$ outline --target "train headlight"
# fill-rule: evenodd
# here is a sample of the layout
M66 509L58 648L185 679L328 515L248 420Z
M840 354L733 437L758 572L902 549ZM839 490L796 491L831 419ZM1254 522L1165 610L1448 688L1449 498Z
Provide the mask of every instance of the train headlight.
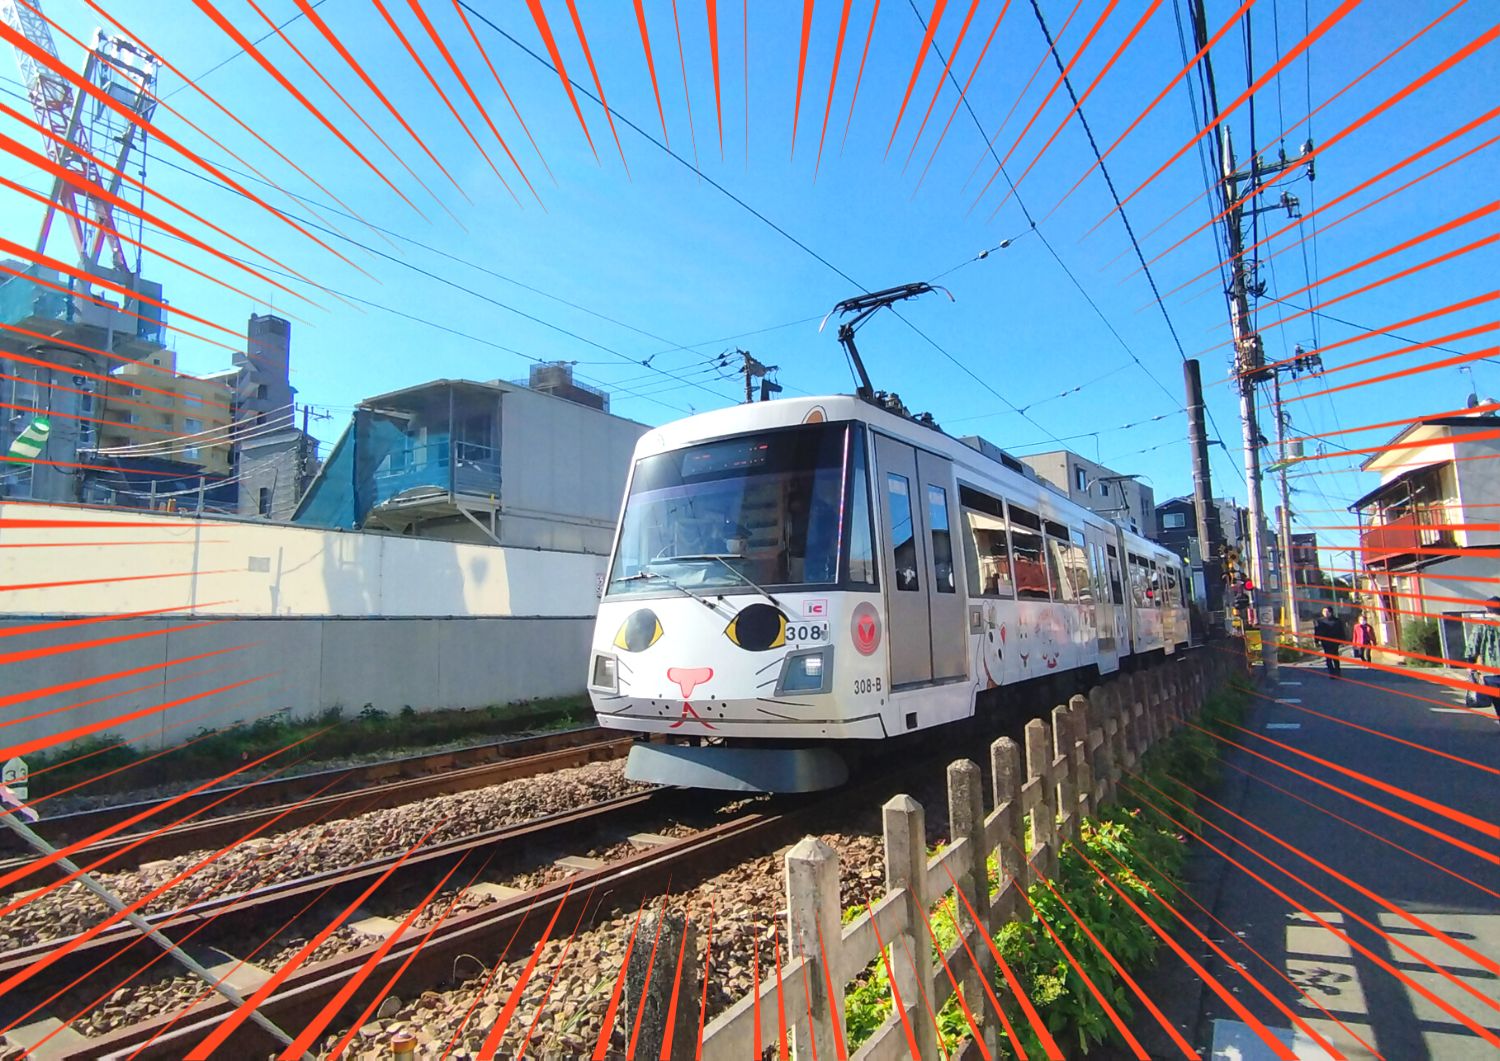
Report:
M825 693L831 690L832 668L832 646L826 646L818 649L799 651L789 654L784 660L774 695L802 693Z
M590 685L593 688L612 693L618 693L617 662L614 657L602 654L594 654Z

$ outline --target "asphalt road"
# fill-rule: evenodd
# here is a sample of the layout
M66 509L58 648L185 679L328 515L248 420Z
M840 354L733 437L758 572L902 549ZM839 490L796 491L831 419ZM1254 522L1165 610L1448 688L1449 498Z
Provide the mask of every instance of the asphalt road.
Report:
M1145 986L1195 1049L1217 1061L1256 1061L1279 1056L1245 1018L1257 1019L1298 1058L1379 1057L1400 1061L1500 1058L1500 846L1495 826L1500 799L1500 723L1493 709L1466 711L1459 695L1415 676L1366 668L1345 658L1342 679L1329 679L1321 663L1281 668L1281 684L1261 693L1225 761L1224 779L1213 796L1225 808L1199 807L1224 833L1178 814L1244 869L1192 839L1191 892L1224 926L1172 895L1169 899L1302 1023L1296 1022L1178 922L1169 929L1247 1012L1238 1012L1166 949ZM1153 1057L1180 1057L1183 1053L1143 1011L1131 1023Z

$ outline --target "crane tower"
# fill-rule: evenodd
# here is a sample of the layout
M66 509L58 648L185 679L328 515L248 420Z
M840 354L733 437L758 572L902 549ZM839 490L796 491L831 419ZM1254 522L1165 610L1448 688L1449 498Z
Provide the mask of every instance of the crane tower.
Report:
M156 105L155 89L159 67L157 58L124 39L96 30L84 67L83 79L120 104L130 115L128 119L87 93L76 92L68 80L20 47L15 48L20 72L38 122L57 138L44 137L46 153L67 176L55 179L38 238L37 251L44 251L55 218L61 217L70 232L83 270L94 275L105 275L134 289L142 267L138 247L133 264L120 237L121 219L100 190L119 196L125 168L138 144L143 148ZM41 15L40 0L0 0L0 18L34 47L56 59L58 54L48 23ZM108 250L108 262L100 261Z

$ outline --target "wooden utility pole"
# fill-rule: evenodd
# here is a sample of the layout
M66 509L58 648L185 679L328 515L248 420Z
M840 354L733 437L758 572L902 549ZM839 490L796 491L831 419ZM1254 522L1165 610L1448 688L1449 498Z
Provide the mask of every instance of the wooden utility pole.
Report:
M753 379L764 377L768 372L776 370L777 366L766 366L753 357L748 351L738 349L734 352L742 357L742 366L741 371L745 379L745 403L750 403L754 400L753 393Z
M1223 540L1218 508L1213 497L1200 368L1197 359L1189 359L1183 365L1186 391L1190 441L1192 452L1196 525L1205 591L1206 622L1210 630L1222 629L1224 608L1223 601L1222 564L1217 550Z

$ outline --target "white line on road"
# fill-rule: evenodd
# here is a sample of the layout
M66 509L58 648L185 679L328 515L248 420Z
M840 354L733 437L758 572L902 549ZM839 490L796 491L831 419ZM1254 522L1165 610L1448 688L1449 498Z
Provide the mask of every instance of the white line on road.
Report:
M1301 698L1280 698L1275 701L1276 703L1292 705L1301 704Z
M1287 730L1297 730L1301 728L1301 723L1267 723L1264 728L1268 729Z

